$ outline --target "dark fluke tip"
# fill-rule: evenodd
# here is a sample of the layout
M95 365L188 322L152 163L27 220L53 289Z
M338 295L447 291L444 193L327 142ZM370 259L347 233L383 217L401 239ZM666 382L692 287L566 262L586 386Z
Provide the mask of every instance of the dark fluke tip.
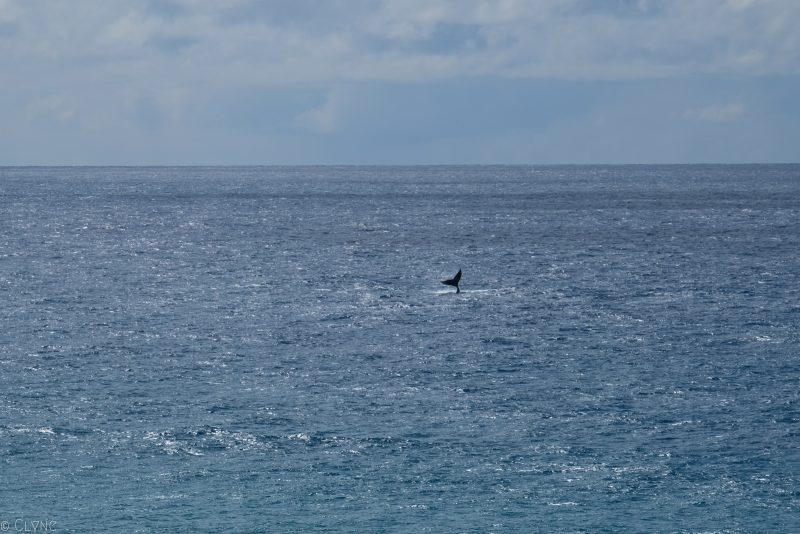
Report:
M462 272L460 269L452 279L443 280L442 283L448 285L455 286L457 290L457 293L460 293L459 282L461 278Z

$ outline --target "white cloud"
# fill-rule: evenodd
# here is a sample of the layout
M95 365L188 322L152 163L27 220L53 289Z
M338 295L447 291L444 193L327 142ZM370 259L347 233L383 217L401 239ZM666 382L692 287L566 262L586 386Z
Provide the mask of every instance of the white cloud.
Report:
M340 91L332 90L328 94L326 100L322 105L306 110L296 117L295 122L299 128L315 133L331 133L336 130L342 113L342 103L343 97Z
M622 81L616 88L656 79L648 88L687 81L687 97L669 108L672 117L692 128L691 121L720 122L745 117L736 124L758 119L773 95L756 83L751 93L716 84L713 94L704 93L704 81L725 79L731 83L784 77L774 95L794 94L800 69L800 0L185 0L0 0L0 117L7 132L29 132L28 145L39 138L68 139L76 159L81 144L88 155L105 145L102 162L110 161L112 150L128 150L124 161L133 161L137 143L161 154L178 153L208 161L209 150L225 145L224 154L247 145L259 158L267 145L280 157L291 147L304 158L303 141L327 151L336 136L343 154L349 139L358 150L369 140L377 155L390 154L401 136L426 144L433 139L449 139L471 109L494 110L492 99L514 98L520 105L507 107L525 118L501 116L491 136L514 130L523 141L537 131L537 116L524 114L527 109L549 108L562 119L594 96L592 91L557 99L551 107L509 87L578 81L599 89ZM420 98L406 98L418 87L460 88L486 82L497 91L462 91L458 106L448 106L453 95L437 89ZM375 115L391 108L387 121L402 122L408 115L425 120L428 136L411 120L400 135L386 120L366 128L365 108ZM7 133L0 145L0 154L16 154L23 143ZM785 116L789 131L796 115L775 113L763 123ZM492 122L494 114L474 115L474 122ZM480 129L464 134L478 139L489 134Z
M210 0L129 2L118 0L76 0L67 4L56 0L0 0L0 20L12 20L19 25L12 48L0 53L0 68L18 62L40 62L42 68L56 68L50 61L69 61L69 69L80 69L88 75L103 76L115 71L135 84L139 78L151 83L254 83L285 84L313 82L331 84L368 79L417 81L476 76L597 79L682 76L700 73L777 74L800 73L800 43L796 29L800 24L800 3L793 0L702 0L621 0L617 2L588 2L584 0L399 0L311 3L300 17L291 2L215 1Z
M34 100L28 106L28 110L32 116L46 120L53 119L62 122L70 121L76 117L77 113L75 107L62 96L50 96Z
M731 120L741 116L745 113L745 106L740 102L732 102L734 103L712 105L697 109L687 111L684 116L702 121L717 122L722 122Z
M13 0L0 0L0 23L14 23L22 15L22 11Z

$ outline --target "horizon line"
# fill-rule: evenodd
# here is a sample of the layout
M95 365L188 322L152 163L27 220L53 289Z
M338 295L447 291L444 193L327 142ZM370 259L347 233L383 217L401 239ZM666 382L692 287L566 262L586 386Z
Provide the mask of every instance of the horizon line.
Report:
M579 167L600 166L611 167L634 166L747 166L774 165L799 165L800 161L792 162L719 162L625 163L477 163L273 163L234 163L230 164L222 163L205 164L201 163L168 163L156 164L152 163L132 164L123 163L105 164L94 163L78 164L0 164L0 168L4 169L13 168L182 168L218 167L237 168L249 168L260 167L271 168L282 167L286 168L293 167Z

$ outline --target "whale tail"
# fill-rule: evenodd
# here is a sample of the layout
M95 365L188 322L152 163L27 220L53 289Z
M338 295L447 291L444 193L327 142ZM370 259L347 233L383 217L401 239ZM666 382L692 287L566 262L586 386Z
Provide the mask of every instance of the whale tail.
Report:
M460 293L459 282L463 273L460 269L458 272L453 278L440 281L444 284L448 285L455 286L457 290L457 293Z

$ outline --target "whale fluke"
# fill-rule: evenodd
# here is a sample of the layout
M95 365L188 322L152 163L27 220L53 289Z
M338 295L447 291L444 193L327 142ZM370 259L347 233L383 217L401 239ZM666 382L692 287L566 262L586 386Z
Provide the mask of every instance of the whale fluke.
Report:
M457 293L460 293L459 282L462 275L462 271L460 269L457 274L452 278L451 279L443 280L442 283L448 285L455 286L457 290Z

